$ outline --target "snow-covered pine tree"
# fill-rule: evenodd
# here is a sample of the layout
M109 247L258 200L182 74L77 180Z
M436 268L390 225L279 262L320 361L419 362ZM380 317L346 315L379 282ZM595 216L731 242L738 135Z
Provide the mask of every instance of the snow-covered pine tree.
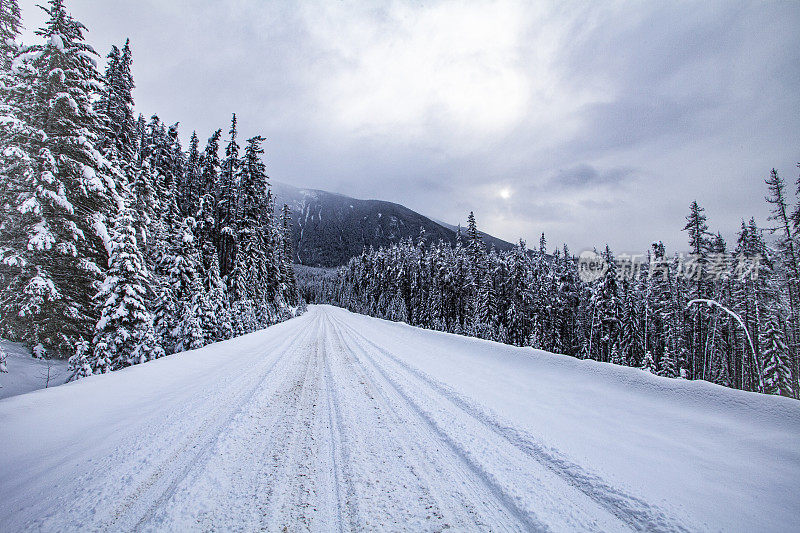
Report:
M680 376L678 365L675 355L667 348L662 355L660 362L660 366L658 374L665 377L676 378Z
M620 333L619 343L621 364L629 366L638 366L643 356L644 350L644 342L640 320L642 314L638 304L639 299L635 293L634 285L632 281L626 278L622 281L622 297L621 310Z
M17 39L21 32L22 27L21 12L17 0L3 0L0 4L0 53L2 53L1 59L0 69L6 72L10 72L12 63L18 52Z
M294 256L292 231L291 222L291 212L288 204L283 204L281 212L281 241L282 245L280 258L282 274L286 284L284 298L287 303L295 304L298 303L297 286L296 278L293 266L293 260Z
M117 217L113 228L112 248L108 272L95 299L100 310L100 318L97 324L90 365L93 373L102 373L146 361L158 354L153 327L153 318L147 307L147 293L149 289L149 274L136 242L135 217L127 205ZM84 362L79 356L74 362L73 371L81 375Z
M477 269L481 267L482 260L482 256L485 252L485 247L479 231L478 231L474 212L470 211L468 218L467 241L467 250L470 257L473 269Z
M656 373L656 366L650 351L647 351L644 356L642 363L640 367L643 370L650 373Z
M261 147L262 137L257 136L247 140L244 157L240 163L239 198L241 208L238 215L236 240L238 249L234 261L234 268L231 274L231 283L234 299L239 300L247 299L256 302L271 300L276 295L267 293L269 262L275 259L267 245L271 243L266 238L272 222L267 212L267 192L269 186L264 164L260 158L263 151Z
M765 181L770 195L765 199L772 206L770 219L776 223L776 227L773 231L778 235L777 248L786 272L786 288L789 309L788 330L788 341L790 365L792 373L792 384L795 397L800 397L800 326L800 251L797 246L796 237L796 232L800 215L796 209L790 218L789 209L789 200L786 195L784 179L779 176L777 171L773 168L769 176Z
M0 197L0 300L3 310L0 314L0 335L12 338L20 336L12 322L13 317L7 313L11 295L20 287L13 287L26 266L27 236L23 228L20 195L28 195L35 176L34 161L30 156L29 143L37 133L25 119L19 102L26 97L29 89L22 85L20 77L12 73L12 64L19 51L16 40L21 28L20 10L16 0L0 2L0 72L0 189L5 192Z
M784 329L780 326L779 319L773 313L767 321L762 340L764 367L762 373L765 393L791 396L792 392L790 373L788 361L788 348L785 341Z
M209 280L213 262L217 264L215 271L219 276L219 256L217 248L216 230L220 163L219 154L219 140L221 136L221 130L217 129L209 139L199 161L200 170L198 196L199 200L197 213L195 215L197 226L195 233L198 239L198 246L203 267L203 272L207 275L206 279ZM210 290L212 283L205 283L206 290Z
M136 122L134 118L134 103L132 95L134 84L131 71L132 57L129 40L127 40L121 51L117 46L113 46L108 56L108 62L104 77L104 89L96 105L97 110L106 118L105 130L101 137L99 145L107 159L125 167L133 163L137 141Z
M221 161L219 155L219 143L222 133L222 129L217 129L209 138L200 159L200 196L210 194L216 197L219 192L219 179L221 168Z
M69 360L69 368L71 373L68 379L71 381L92 375L93 373L91 362L91 344L87 341L81 339L75 342L75 353Z
M197 294L203 290L198 271L199 258L191 226L193 219L184 219L171 241L163 246L157 270L157 288L154 308L156 331L163 348L167 354L201 346L205 343L205 335L195 313L196 309L193 305Z
M508 269L507 288L505 292L508 297L508 306L504 308L506 317L507 334L512 344L522 346L531 334L529 311L533 297L531 284L529 280L529 271L527 257L527 249L524 241L520 240L518 244L510 253L508 257Z
M219 192L217 196L217 219L216 223L217 233L216 239L219 257L220 273L223 279L227 279L234 267L236 252L236 246L238 199L237 194L240 176L239 146L236 140L237 129L236 115L233 114L229 133L230 137L225 152L225 156L221 163L220 171ZM231 287L230 280L227 286Z
M693 299L711 298L711 289L707 271L708 255L711 250L711 235L708 230L707 219L703 208L694 200L690 206L690 212L686 219L686 224L683 229L689 235L689 244L692 255L692 279L688 280L688 298ZM704 362L703 355L707 339L709 318L705 306L696 306L691 309L692 317L687 366L690 380L702 376Z
M20 56L17 74L19 84L28 92L27 98L20 99L20 109L25 122L46 135L32 137L25 148L32 159L35 171L15 199L21 212L29 214L23 222L23 232L27 239L26 268L16 277L13 301L7 302L29 344L41 344L55 355L72 354L75 339L90 336L97 317L90 301L108 261L109 241L106 221L118 210L119 198L114 181L116 171L95 148L105 120L94 109L92 103L101 87L93 58L94 51L83 40L84 26L66 13L62 0L51 0L43 9L49 17L44 27L36 32L45 42L24 49Z
M598 360L606 362L610 361L612 347L618 341L620 329L620 321L622 314L622 303L620 299L615 260L607 244L603 256L608 268L598 283L593 298L597 319L597 333L598 339L596 356Z
M189 148L186 159L186 167L179 185L178 196L178 206L182 217L195 216L199 208L201 185L201 172L200 163L199 140L195 131L193 131L190 140Z

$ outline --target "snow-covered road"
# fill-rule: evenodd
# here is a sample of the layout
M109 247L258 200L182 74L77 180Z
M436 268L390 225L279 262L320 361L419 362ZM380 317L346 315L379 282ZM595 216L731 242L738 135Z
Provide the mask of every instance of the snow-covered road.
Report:
M800 523L800 498L795 487L800 475L800 402L655 377L643 372L428 331L369 318L326 306L314 306L303 316L253 334L109 374L0 401L0 530L328 531L385 530L617 531L790 530Z

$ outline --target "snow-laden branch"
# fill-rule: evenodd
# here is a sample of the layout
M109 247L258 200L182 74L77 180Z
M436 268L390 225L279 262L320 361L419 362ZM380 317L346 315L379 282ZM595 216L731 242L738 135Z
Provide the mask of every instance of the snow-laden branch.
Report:
M741 317L735 312L716 301L711 299L693 299L686 304L687 310L692 304L699 303L703 303L709 306L717 306L736 320L745 332L753 356L753 360L758 370L758 376L760 391L763 391L763 384L761 372L759 367L758 360L752 339L750 333Z

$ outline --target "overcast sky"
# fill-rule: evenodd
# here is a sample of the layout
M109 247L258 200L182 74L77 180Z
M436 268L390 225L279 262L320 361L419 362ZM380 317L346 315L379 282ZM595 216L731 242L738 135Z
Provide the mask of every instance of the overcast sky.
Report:
M89 28L87 39L104 59L111 45L132 39L137 111L180 124L185 139L194 128L203 141L236 111L244 137L261 133L267 138L265 158L271 178L292 184L401 203L430 217L456 223L474 209L480 228L509 241L523 237L532 245L543 230L552 246L566 241L575 251L608 243L617 251L637 252L659 238L675 251L688 248L681 230L689 203L696 198L706 209L712 230L721 230L731 246L742 217L756 216L762 226L767 224L763 179L773 166L793 185L800 160L800 2L532 2L267 2L259 0L65 0L69 11ZM32 0L20 0L26 27L26 43L44 19Z

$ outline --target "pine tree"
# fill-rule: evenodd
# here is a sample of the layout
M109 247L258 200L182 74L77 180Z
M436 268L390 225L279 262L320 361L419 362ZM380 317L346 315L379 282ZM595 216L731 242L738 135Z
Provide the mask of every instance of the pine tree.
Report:
M680 375L677 362L675 357L671 351L668 350L663 353L660 363L659 375L671 378L676 378ZM652 355L649 356L652 360ZM651 352L647 352L648 355Z
M100 141L101 149L109 160L114 161L123 166L131 165L136 149L137 140L136 123L134 117L134 103L132 95L134 84L131 71L132 57L129 40L127 39L122 51L114 45L108 55L108 62L104 77L104 89L96 106L98 111L106 120L105 128Z
M244 156L240 164L241 172L239 197L241 204L240 216L236 222L236 230L237 252L234 258L234 266L230 275L230 287L234 300L249 300L255 302L262 302L274 297L275 293L268 290L270 283L270 264L274 261L268 233L271 222L267 214L267 190L269 186L264 165L260 158L263 151L261 147L262 137L256 136L248 140Z
M208 275L212 268L212 263L216 263L216 273L219 274L219 256L217 248L217 213L219 190L218 191L220 166L219 151L219 140L221 136L221 130L217 129L209 139L199 161L200 166L199 199L198 212L196 213L197 227L196 233L204 272ZM210 290L211 285L206 283L206 289Z
M284 203L281 213L281 241L282 245L281 254L281 268L286 284L285 298L288 303L297 303L297 283L293 266L294 251L293 250L293 241L291 225L291 212L288 205Z
M656 369L656 366L652 356L651 352L646 352L640 368L645 371L651 373L655 373Z
M2 64L0 64L0 69L6 72L10 71L13 60L17 53L17 46L16 41L21 32L22 27L21 12L17 0L3 0L0 4L0 51L2 54Z
M125 207L115 221L109 270L99 292L95 298L100 308L100 317L93 342L93 353L90 365L93 373L102 373L149 360L155 355L156 347L153 328L153 318L146 305L147 295L149 288L149 274L137 245L134 225L135 219L130 209ZM84 363L79 356L72 369L80 373Z
M185 172L181 181L178 196L178 206L183 217L195 216L199 208L200 199L202 187L200 162L199 141L196 132L193 131L190 140L189 150L187 156Z
M484 244L477 228L476 220L473 212L471 211L468 217L467 244L467 248L472 262L473 268L479 268L482 261L482 256L485 250Z
M629 279L624 279L622 285L621 321L620 326L620 356L622 363L628 366L638 366L643 354L644 348L644 341L640 321L641 312L637 303L639 299L635 293L632 284Z
M25 267L16 277L7 309L16 316L16 328L30 345L40 344L59 355L69 354L76 339L91 335L96 316L91 300L108 259L109 241L106 221L116 212L120 198L114 182L115 170L94 147L103 129L104 118L94 110L92 103L100 86L92 57L95 51L83 41L84 26L67 14L61 0L50 0L48 8L43 8L49 18L45 26L35 33L45 39L45 43L26 48L18 76L19 85L29 90L28 98L19 99L21 113L30 127L43 133L29 138L25 148L31 159L32 173L28 173L14 200L23 216L20 232L28 246L16 248L25 253Z
M69 379L70 381L81 378L91 376L93 373L91 362L91 346L89 342L82 339L75 343L75 353L69 360L69 367L70 375Z
M789 312L788 337L790 366L792 374L792 381L794 397L800 397L800 358L798 354L798 331L800 327L800 252L797 248L796 241L796 233L800 216L797 210L793 213L793 218L790 218L785 190L785 183L773 167L769 177L765 181L770 195L765 199L773 207L770 219L776 222L777 226L774 230L778 235L778 249L782 257L786 272L786 287L788 295Z
M217 200L217 247L219 255L220 273L224 280L233 271L236 253L236 243L238 204L237 191L239 183L240 171L239 146L236 141L236 114L232 116L231 127L229 131L230 138L225 151L225 157L221 164L219 193Z
M157 277L157 284L155 304L155 321L157 334L166 353L185 350L189 344L195 345L204 343L204 337L198 333L199 326L194 323L193 301L198 293L202 291L202 286L198 271L198 256L194 236L190 225L191 219L185 219L181 224L173 240L163 246L156 271ZM193 336L194 340L185 339L189 335ZM200 337L200 341L195 340Z
M689 259L693 267L691 272L692 282L688 294L690 299L703 299L711 297L707 268L708 262L708 255L711 249L711 241L704 209L698 205L697 201L693 201L690 207L690 213L686 218L687 222L683 229L689 236L689 243L692 255ZM701 377L706 366L704 357L708 331L708 317L704 306L695 306L692 311L693 320L691 326L691 342L689 352L688 370L690 379Z
M792 391L788 361L788 348L784 339L784 331L780 326L777 316L771 315L767 322L762 341L764 365L762 373L765 393L790 396Z
M12 60L18 53L17 37L21 27L20 12L16 0L0 2L0 48L3 54L0 64L0 189L4 191L0 196L0 300L4 312L0 314L0 335L10 338L22 339L22 327L14 322L14 313L7 313L23 285L18 281L32 278L32 271L36 267L28 262L30 254L27 248L29 235L25 227L30 228L42 222L41 212L37 209L38 202L29 201L37 175L34 158L30 153L30 143L44 135L27 121L21 105L30 93L31 86L22 82L22 78L11 70Z
M607 245L603 256L608 267L598 283L593 299L597 320L599 341L598 345L599 351L597 355L598 360L606 362L610 361L611 350L618 339L622 307L619 295L616 267L614 257Z

